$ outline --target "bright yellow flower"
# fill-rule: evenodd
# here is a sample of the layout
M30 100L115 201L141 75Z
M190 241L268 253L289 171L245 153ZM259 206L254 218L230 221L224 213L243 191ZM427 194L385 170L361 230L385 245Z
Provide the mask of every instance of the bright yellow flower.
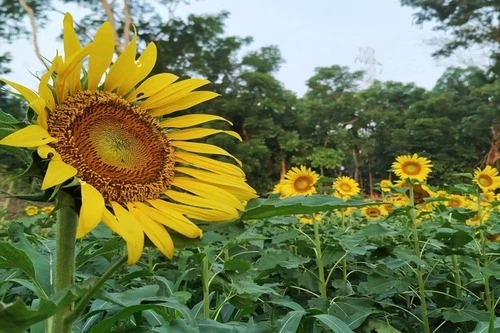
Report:
M481 213L481 217L480 217L478 212L472 217L466 220L466 225L471 226L479 226L483 224L489 219L490 213L486 210L482 210Z
M488 165L482 170L479 168L476 169L473 180L484 192L493 191L500 186L500 177L497 169Z
M453 208L457 208L461 207L463 208L467 207L467 201L466 197L462 195L458 195L452 194L453 195L448 195L446 196L449 200L445 202L447 207Z
M395 162L392 165L392 169L395 174L403 180L407 179L422 182L424 182L431 171L432 164L428 159L424 157L420 157L416 154L411 155L402 155L397 157Z
M313 217L316 222L320 222L322 218L322 214L318 213L317 213L313 215L307 214L309 215L305 215L301 214L296 216L298 217L300 222L304 224L313 224Z
M297 196L302 195L310 195L316 193L316 189L314 186L319 179L319 175L311 169L301 165L300 167L293 167L289 170L285 176L285 179L281 180L281 186L279 189L283 197Z
M361 208L361 212L363 216L370 220L378 220L387 215L389 215L388 214L387 210L383 209L382 205L375 205L373 206L366 206Z
M46 206L41 208L41 212L45 214L49 214L54 210L54 206Z
M31 216L37 215L39 211L38 207L31 205L30 206L26 206L24 209L26 215Z
M202 237L202 230L190 220L219 221L235 219L244 208L241 202L256 196L255 192L246 182L241 167L203 155L224 155L241 163L226 151L214 145L191 141L219 133L224 133L242 140L236 132L196 126L213 120L228 121L221 117L203 114L172 115L176 112L187 109L218 96L215 92L194 90L210 82L203 79L190 79L179 81L177 75L165 73L147 77L155 65L157 53L155 44L151 42L137 60L137 34L112 64L115 44L114 32L110 21L98 28L94 40L82 47L74 30L72 17L67 13L64 18L64 59L60 54L55 57L48 72L41 77L37 93L17 83L4 80L24 97L36 114L36 122L0 140L0 144L20 147L37 148L39 156L50 161L41 188L47 189L61 184L74 177L79 181L82 201L76 237L82 238L102 221L127 242L129 264L133 264L142 256L145 234L165 256L171 259L175 248L166 227L190 238Z
M339 193L342 198L349 197L351 197L355 195L360 193L360 188L358 183L353 179L349 177L345 176L340 176L335 179L333 184L332 187L335 191Z
M392 181L387 179L385 179L380 182L380 188L382 192L390 192L393 185Z

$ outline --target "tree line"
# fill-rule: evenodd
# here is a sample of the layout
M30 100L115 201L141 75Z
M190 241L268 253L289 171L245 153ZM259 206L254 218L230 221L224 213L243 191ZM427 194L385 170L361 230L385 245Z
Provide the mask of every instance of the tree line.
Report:
M208 137L207 142L221 146L241 160L249 182L261 194L268 193L281 177L291 166L303 164L311 167L325 177L348 175L359 181L366 193L374 192L376 182L390 177L389 168L397 155L415 153L430 158L435 166L429 184L452 184L458 181L454 173L468 172L485 164L498 164L500 140L500 83L493 68L449 68L430 91L410 83L376 81L368 88L361 88L363 73L338 65L317 68L307 82L307 92L301 98L287 88L274 76L284 61L277 46L269 46L243 53L252 43L251 37L229 36L225 33L225 21L230 13L225 12L215 15L191 15L184 19L169 14L179 0L162 1L163 5L144 1L130 0L127 7L110 7L118 34L122 36L128 20L132 19L142 43L156 42L159 57L152 74L168 71L183 78L197 76L209 79L212 83L210 88L223 96L190 111L222 115L233 123L227 127L241 134L243 142L239 143L222 135ZM4 0L0 10L0 19L5 23L0 30L0 40L7 42L30 32L28 27L18 24L18 19L27 16L18 1ZM84 39L85 29L90 29L109 17L101 6L105 1L72 1L90 14L81 19L79 26ZM0 93L0 109L21 118L21 103L3 89ZM26 2L34 11L34 17L41 26L46 22L50 0ZM10 57L16 55L0 54L0 73L8 71ZM11 167L20 163L2 153L2 165ZM418 6L414 1L401 1L406 5ZM154 6L165 6L163 12Z

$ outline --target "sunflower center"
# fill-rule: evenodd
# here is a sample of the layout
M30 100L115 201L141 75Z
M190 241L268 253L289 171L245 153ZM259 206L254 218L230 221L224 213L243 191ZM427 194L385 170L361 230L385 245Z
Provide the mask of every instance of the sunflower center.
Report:
M493 184L493 180L490 176L486 175L480 175L478 178L478 183L483 186L486 187L488 187L492 185Z
M299 191L306 191L310 189L311 187L311 182L309 178L307 177L300 177L295 180L294 185L295 189Z
M381 213L379 209L375 208L369 208L366 210L366 214L371 217L377 217L381 215Z
M77 177L95 187L103 196L105 200L124 203L158 198L169 186L174 176L174 167L173 150L166 135L158 125L156 120L145 111L110 92L98 91L81 91L69 97L52 112L48 120L48 132L58 140L54 147L65 163L70 164L78 170Z
M453 199L449 201L448 204L449 207L457 207L461 206L461 202L457 199Z
M352 191L352 187L349 184L345 183L341 183L340 185L339 183L339 187L342 191L346 192L350 192Z
M408 175L414 176L419 174L421 170L421 166L417 163L411 162L406 162L402 167L403 172Z

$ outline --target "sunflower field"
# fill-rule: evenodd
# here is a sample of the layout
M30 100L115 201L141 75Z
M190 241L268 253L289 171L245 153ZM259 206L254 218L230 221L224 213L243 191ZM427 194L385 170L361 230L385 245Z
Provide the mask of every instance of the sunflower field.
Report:
M209 79L184 77L165 70L161 64L165 57L162 41L140 41L149 35L131 27L129 19L124 44L119 42L113 20L100 21L93 35L79 33L72 14L62 14L62 50L52 58L41 59L47 68L38 78L37 89L0 77L7 97L0 96L0 105L13 112L0 111L1 188L0 209L0 333L98 333L113 332L216 333L322 333L439 333L500 333L500 174L496 167L497 131L493 119L491 148L486 159L477 164L477 155L485 154L485 141L477 141L475 155L456 147L459 164L455 164L428 140L429 151L391 140L375 130L375 121L341 122L343 130L328 128L329 120L314 124L321 116L304 112L301 134L286 115L284 109L263 98L263 115L273 108L282 125L278 130L266 121L273 117L255 116L255 123L269 131L263 138L255 138L251 123L209 105L221 106L219 89ZM334 93L312 89L330 74L358 81L360 73L345 73L341 67L319 68L302 104L303 110L330 110L321 99ZM261 54L252 53L242 63L257 68L253 73L242 71L242 78L256 74L262 83L269 79L261 61L277 53L274 48L263 48ZM336 106L350 115L360 104L345 105L365 95L366 105L371 104L370 93L350 94L346 87L346 95L336 96ZM387 146L369 143L369 135L382 142L392 141L391 160L378 163L373 157ZM418 117L408 132L408 143L414 143L410 133L424 134L435 121ZM239 105L227 97L224 111L241 108L249 94L239 94ZM498 109L482 105L476 109L494 116ZM484 120L478 116L466 118L467 127ZM451 136L463 143L465 126ZM419 115L424 104L418 101L409 109ZM474 101L482 99L490 86L472 95ZM294 99L283 90L279 98L285 104ZM379 122L381 128L401 116L395 113L395 118ZM219 31L219 21L204 17ZM495 94L488 91L487 103L493 104ZM367 168L360 167L362 159L369 162ZM372 148L366 156L362 144ZM336 147L328 146L335 135ZM442 129L451 127L442 119ZM196 27L196 17L189 18Z

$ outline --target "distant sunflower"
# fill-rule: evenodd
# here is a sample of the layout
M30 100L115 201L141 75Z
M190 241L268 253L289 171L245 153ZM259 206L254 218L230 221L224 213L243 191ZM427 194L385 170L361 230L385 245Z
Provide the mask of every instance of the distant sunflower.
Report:
M467 207L467 200L465 196L461 195L452 194L447 196L448 201L446 201L446 206L450 207L451 208L456 208L463 207L463 208Z
M432 192L428 186L421 184L415 184L413 185L414 199L414 203L417 204L423 203L425 198L426 198L430 197L430 193ZM410 190L406 190L406 194L409 198L410 192Z
M35 206L31 205L30 206L26 206L24 209L26 215L31 216L37 215L39 211L39 208Z
M387 215L389 215L388 214L387 210L383 209L383 207L376 205L378 206L366 206L361 208L361 212L363 216L364 216L369 220L378 220Z
M473 180L484 192L493 191L500 186L500 177L497 169L488 165L482 170L479 168L476 169Z
M431 171L432 164L428 159L424 157L420 157L416 154L411 155L402 155L397 157L395 162L392 165L392 169L395 174L402 179L406 179L424 182Z
M349 177L345 176L340 176L335 179L333 184L332 186L335 191L339 193L341 197L351 197L355 195L360 193L360 188L358 183L353 179Z
M102 221L127 242L129 265L134 263L142 256L145 234L166 257L173 258L174 246L166 227L190 238L202 237L202 231L189 218L205 221L222 221L236 218L239 211L244 209L242 202L256 196L255 192L245 181L245 176L240 167L202 155L209 154L228 156L239 162L224 150L214 145L190 141L218 133L225 133L239 139L238 133L195 126L214 120L228 121L219 116L202 114L171 116L175 112L184 110L218 96L215 92L194 90L210 82L203 79L189 79L176 82L178 77L167 72L146 78L156 63L156 46L151 42L137 60L137 35L112 64L115 44L113 28L110 22L106 22L98 29L92 42L82 47L74 30L72 17L67 13L64 18L64 59L60 54L55 57L48 72L41 77L37 93L17 83L2 80L22 94L36 114L36 122L0 140L1 145L36 148L40 157L50 160L41 187L45 189L60 185L74 177L80 182L81 204L77 232L77 238L85 236Z
M390 192L393 185L392 181L387 179L385 179L380 182L380 188L382 192Z
M315 194L316 190L315 185L319 179L319 175L315 172L305 166L301 165L300 167L293 167L288 171L283 180L280 181L281 185L279 189L284 197Z

